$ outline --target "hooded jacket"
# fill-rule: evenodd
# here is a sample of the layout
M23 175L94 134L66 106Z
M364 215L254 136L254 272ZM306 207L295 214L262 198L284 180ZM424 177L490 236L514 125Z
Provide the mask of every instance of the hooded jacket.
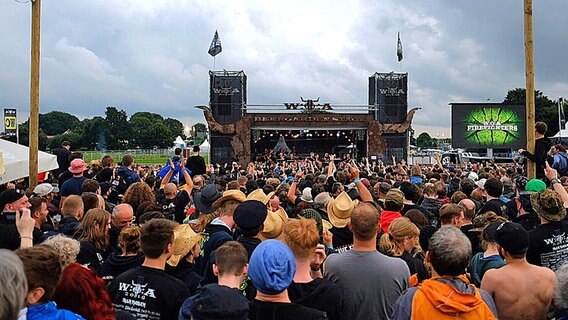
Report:
M421 201L420 207L428 212L428 214L427 218L429 219L430 225L435 226L437 227L439 220L439 211L443 203L437 199L425 198Z
M122 256L117 253L112 253L104 262L100 267L97 272L98 276L102 278L107 283L113 280L114 278L122 273L142 264L145 258L142 252L139 252L136 256Z
M394 313L391 319L395 320L410 319L482 319L497 320L497 314L496 307L490 295L486 292L471 285L465 276L461 276L452 278L442 277L436 277L424 281L417 287L411 288L406 292L397 300Z

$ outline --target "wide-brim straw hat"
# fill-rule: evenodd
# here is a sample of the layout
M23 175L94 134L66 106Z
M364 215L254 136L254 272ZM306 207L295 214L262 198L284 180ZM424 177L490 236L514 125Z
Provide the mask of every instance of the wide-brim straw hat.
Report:
M338 228L343 228L349 223L351 216L353 210L358 203L358 202L351 199L347 193L343 191L334 199L330 200L327 207L327 211L330 221L332 225Z
M260 239L263 240L271 239L275 239L281 236L286 220L277 212L269 211L266 218L264 222L264 227L260 234Z
M223 204L225 202L229 200L235 200L241 203L245 201L246 199L246 195L241 191L236 189L232 189L224 192L222 197L218 199L213 203L213 207L216 209L220 208Z
M249 194L246 198L246 200L256 200L261 202L265 204L265 205L268 204L269 200L273 197L275 193L273 192L268 193L270 194L265 194L263 190L259 188L260 189L256 189Z
M204 235L200 233L196 233L188 224L184 224L177 226L174 230L174 250L172 256L166 261L169 265L174 267L178 265L181 259L187 256L193 247L202 239Z

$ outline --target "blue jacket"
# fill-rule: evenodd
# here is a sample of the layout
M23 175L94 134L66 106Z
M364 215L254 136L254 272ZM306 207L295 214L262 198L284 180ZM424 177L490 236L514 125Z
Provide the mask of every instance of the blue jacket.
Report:
M41 304L28 306L25 319L30 320L84 320L83 317L72 312L64 309L57 309L55 302L51 301Z

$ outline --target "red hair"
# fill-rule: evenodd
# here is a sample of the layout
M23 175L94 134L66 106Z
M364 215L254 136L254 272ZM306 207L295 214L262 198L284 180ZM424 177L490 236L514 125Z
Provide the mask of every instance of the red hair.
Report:
M63 270L59 283L57 285L53 299L56 303L58 307L72 311L90 320L106 320L115 319L115 313L112 307L112 301L105 289L105 283L91 270L77 263L72 263Z

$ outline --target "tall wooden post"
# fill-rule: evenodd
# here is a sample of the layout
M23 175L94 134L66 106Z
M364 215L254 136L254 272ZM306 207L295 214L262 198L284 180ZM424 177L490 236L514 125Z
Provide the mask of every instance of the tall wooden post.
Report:
M525 46L525 57L526 79L526 117L527 139L527 150L534 154L535 148L535 132L534 128L535 122L535 101L534 78L533 40L532 11L532 0L524 0L524 24ZM532 179L536 177L536 168L535 163L531 161L527 161L527 176Z
M31 32L31 72L30 95L29 139L29 182L31 187L37 186L38 181L38 150L39 128L39 91L40 69L40 26L41 4L41 0L33 0L32 3Z

